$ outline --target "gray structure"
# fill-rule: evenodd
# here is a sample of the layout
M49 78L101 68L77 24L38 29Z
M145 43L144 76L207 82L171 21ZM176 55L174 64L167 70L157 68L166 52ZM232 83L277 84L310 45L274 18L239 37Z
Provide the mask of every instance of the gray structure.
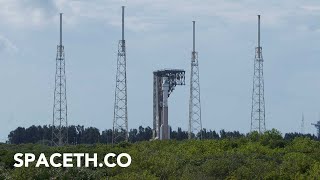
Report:
M305 124L304 113L302 113L301 127L301 134L305 134Z
M202 131L201 112L200 91L200 84L199 69L198 56L198 52L195 51L195 21L193 21L193 50L191 56L191 66L190 85L190 89L189 110L189 123L188 134L188 138L191 139L198 135L201 140L202 138Z
M153 138L163 140L170 139L170 127L168 121L168 99L170 95L174 89L177 85L185 85L185 71L177 69L167 69L165 70L153 71L153 79L154 77L153 84Z
M119 42L118 49L117 68L116 77L115 98L114 107L113 131L112 138L112 144L122 141L128 141L128 122L127 101L127 87L126 66L126 49L124 35L124 6L122 6L122 38Z
M319 140L320 138L320 122L319 120L316 124L312 123L313 127L314 125L317 130L317 136Z
M262 48L260 45L260 15L258 15L258 48L257 46L255 50L254 71L253 84L252 101L251 122L251 131L259 131L257 132L262 133L266 130L265 119L265 109L264 88L263 66Z
M66 84L65 64L65 60L64 47L62 44L62 13L60 13L60 43L57 47L56 64L55 83L54 96L53 117L52 130L52 145L57 146L61 146L68 143L68 134L67 107Z

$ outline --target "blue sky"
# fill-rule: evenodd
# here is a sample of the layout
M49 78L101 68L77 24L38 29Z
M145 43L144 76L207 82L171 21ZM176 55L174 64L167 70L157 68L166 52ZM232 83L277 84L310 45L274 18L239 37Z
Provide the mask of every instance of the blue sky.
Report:
M0 141L4 141L10 131L19 126L42 125L52 123L52 116L56 47L59 40L59 12L63 12L64 43L66 54L68 113L69 124L78 124L97 127L101 130L112 127L116 62L118 41L121 37L121 6L126 5L125 36L127 49L128 99L129 128L136 128L140 125L152 126L152 71L164 68L179 68L187 70L187 86L177 87L169 99L169 122L173 128L180 127L186 130L188 119L189 75L192 44L192 20L196 21L197 38L196 47L199 54L202 107L202 127L217 130L223 129L244 132L250 131L250 119L254 49L257 43L257 14L261 14L262 42L264 62L266 111L266 121L267 129L276 128L283 132L300 131L302 112L305 116L305 132L315 133L315 128L309 125L319 119L320 105L320 54L318 44L320 40L320 2L316 0L303 1L297 0L266 0L262 1L244 0L235 1L199 0L132 0L128 1L110 0L73 0L1 0L0 5L0 80L1 84L0 95Z

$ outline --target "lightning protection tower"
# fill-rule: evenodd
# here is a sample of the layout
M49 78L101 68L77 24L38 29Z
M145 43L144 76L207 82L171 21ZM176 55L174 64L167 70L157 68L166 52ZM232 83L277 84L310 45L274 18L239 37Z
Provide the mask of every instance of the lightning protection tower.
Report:
M64 47L62 43L62 13L60 13L60 43L57 47L56 64L55 85L54 94L53 119L52 130L52 145L59 146L61 146L68 143L68 131L67 110L67 106L66 85L65 62L65 58Z
M305 124L304 113L302 113L301 127L301 134L304 134L305 132Z
M191 68L190 85L190 89L189 110L189 123L188 138L191 139L195 137L196 136L198 136L198 138L202 139L202 130L201 113L200 92L199 69L198 56L198 52L195 51L195 21L193 21L193 50L191 56Z
M257 46L255 50L254 69L253 84L252 101L251 122L251 131L259 131L257 132L262 133L266 130L265 119L265 109L264 88L263 67L262 47L260 45L260 15L258 15L258 48Z
M118 47L117 70L116 75L116 77L115 99L114 106L113 133L112 138L112 144L122 141L127 141L128 139L128 122L127 101L127 88L126 67L126 51L124 35L124 6L122 6L122 38L119 42Z

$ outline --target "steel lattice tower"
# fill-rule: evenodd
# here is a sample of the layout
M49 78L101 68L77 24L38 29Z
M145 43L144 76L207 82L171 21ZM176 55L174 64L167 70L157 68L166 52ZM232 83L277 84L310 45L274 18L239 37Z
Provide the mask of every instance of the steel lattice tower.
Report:
M255 50L254 71L253 84L252 101L251 122L251 131L259 131L257 132L262 133L266 130L265 119L265 109L264 88L263 66L262 48L260 45L260 15L258 15L258 48L257 46Z
M201 113L200 92L199 70L198 56L198 52L195 51L195 21L193 21L193 49L191 57L191 68L190 85L190 89L189 110L189 125L188 138L191 139L198 135L201 140L202 138L202 130Z
M54 94L53 119L52 130L52 144L56 146L61 146L68 143L68 131L67 110L67 106L66 85L65 62L64 46L62 44L62 13L60 13L60 43L57 47L56 64L55 85Z
M128 139L128 122L127 101L127 88L126 67L126 50L124 36L124 6L122 6L122 40L119 41L118 50L117 66L116 79L115 97L114 108L113 130L113 132L112 143L116 143L120 141L127 141Z

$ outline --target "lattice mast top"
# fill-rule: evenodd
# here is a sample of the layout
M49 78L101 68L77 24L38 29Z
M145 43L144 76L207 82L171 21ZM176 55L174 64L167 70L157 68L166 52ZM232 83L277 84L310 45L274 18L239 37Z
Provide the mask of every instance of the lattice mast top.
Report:
M305 134L305 122L304 113L302 113L301 127L301 134Z

